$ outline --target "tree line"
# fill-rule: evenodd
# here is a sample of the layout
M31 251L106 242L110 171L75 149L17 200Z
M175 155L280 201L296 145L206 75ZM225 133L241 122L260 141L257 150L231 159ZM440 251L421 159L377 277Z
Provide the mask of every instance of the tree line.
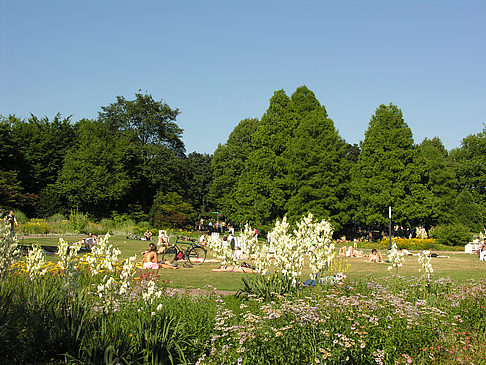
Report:
M290 97L282 90L276 91L270 100L268 108L261 118L243 119L233 130L224 144L219 144L213 155L186 152L182 138L183 130L175 123L179 112L148 94L136 94L132 101L118 96L115 102L101 109L96 119L82 119L73 123L70 117L39 118L33 115L25 121L13 115L0 119L0 207L20 209L30 217L48 217L57 213L66 214L74 210L88 213L95 219L123 214L137 221L146 220L157 226L183 227L193 225L198 218L214 219L214 211L220 212L224 220L239 224L248 222L264 231L285 214L292 223L309 211L318 219L329 219L338 234L354 234L361 228L383 229L388 224L388 208L392 207L394 224L405 227L422 226L426 228L448 225L462 226L472 232L482 232L486 215L486 126L480 133L464 137L459 148L448 151L437 136L416 144L400 109L392 104L379 106L370 121L363 140L359 145L347 143L335 127L325 108L307 87L301 86Z

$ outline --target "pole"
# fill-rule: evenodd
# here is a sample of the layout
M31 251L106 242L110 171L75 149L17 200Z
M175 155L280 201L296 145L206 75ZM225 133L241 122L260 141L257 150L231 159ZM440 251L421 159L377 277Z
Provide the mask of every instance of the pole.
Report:
M392 219L391 210L391 206L389 206L389 243L388 250L391 250L392 246Z

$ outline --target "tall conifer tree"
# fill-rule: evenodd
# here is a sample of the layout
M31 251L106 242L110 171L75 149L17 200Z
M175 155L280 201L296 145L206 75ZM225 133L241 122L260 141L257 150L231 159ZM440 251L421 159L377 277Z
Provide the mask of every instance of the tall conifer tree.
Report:
M401 111L396 105L380 105L371 119L363 141L361 145L361 152L352 170L352 179L351 190L356 199L356 217L357 221L370 227L384 227L388 221L388 207L393 206L393 222L403 224L408 222L411 209L411 195L417 196L424 191L416 184L420 181L420 177L414 169L414 153L412 132L404 120Z
M349 187L349 171L351 164L346 158L346 143L339 135L325 109L315 97L314 93L304 86L303 86L298 88L292 96L293 101L299 123L295 131L294 136L287 153L289 166L288 180L291 187L291 196L286 205L290 220L295 220L308 212L312 212L316 217L330 219L337 230L345 223L346 207L346 194Z
M287 164L285 152L291 141L296 125L296 114L291 100L283 90L278 90L271 99L269 107L263 116L253 136L252 141L253 150L250 154L243 173L240 178L236 192L237 204L236 218L241 221L263 226L271 224L277 218L282 217L285 213L284 205L289 196L289 189L287 177Z

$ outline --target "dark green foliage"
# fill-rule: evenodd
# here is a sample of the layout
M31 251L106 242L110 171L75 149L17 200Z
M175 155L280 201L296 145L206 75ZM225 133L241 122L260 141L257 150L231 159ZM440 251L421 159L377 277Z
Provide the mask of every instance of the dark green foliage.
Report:
M455 217L457 222L461 225L467 227L470 231L475 232L482 232L484 228L483 222L484 222L481 209L479 205L474 202L473 195L467 190L463 190L457 197L455 201Z
M213 177L212 168L212 156L193 152L188 155L188 156L177 161L178 167L178 174L173 184L177 192L196 209L199 215L211 210L212 204L209 191Z
M35 208L35 213L36 217L45 218L57 213L62 212L67 213L66 203L66 199L60 192L58 186L54 184L50 184L41 190Z
M212 160L213 180L210 189L211 198L218 210L224 211L226 216L234 219L237 210L236 197L236 192L239 180L248 158L253 149L252 144L252 137L259 123L258 119L244 119L237 125L229 136L226 144L218 146L214 153Z
M239 180L236 192L236 206L235 221L248 222L263 228L285 213L284 205L290 194L289 183L287 176L288 163L285 153L291 141L297 122L293 103L283 90L278 90L271 99L269 107L265 113L252 136L252 150L249 155Z
M424 218L425 226L429 227L441 224L452 223L454 216L454 202L457 192L457 180L454 167L448 156L448 152L444 147L440 139L436 137L430 140L426 138L418 147L418 151L415 164L421 176L421 180L426 188L431 194L429 199L430 205L430 211Z
M191 204L183 200L183 198L178 194L174 192L170 192L166 194L160 192L156 195L150 214L153 225L157 228L169 227L174 228L183 228L190 227L196 218L194 214L195 213Z
M456 224L451 224L449 225L439 226L434 229L430 233L431 238L434 238L436 243L442 244L450 246L458 245L464 245L471 241L472 237L470 230L466 227L462 225Z
M16 146L21 156L18 166L20 179L26 192L39 194L42 189L48 185L56 182L64 160L64 156L68 150L72 147L74 139L74 130L69 117L63 119L58 113L51 122L47 117L40 119L33 115L26 122L14 117L10 117L12 136Z
M73 127L70 122L70 117L62 118L58 113L51 122L47 117L40 119L32 115L27 122L12 115L8 119L0 118L0 153L1 179L0 194L7 205L21 207L27 214L32 214L40 192L48 185L55 182L63 164L64 155L72 143L74 134Z
M137 159L135 146L132 137L121 133L114 132L108 128L106 124L98 121L83 120L77 124L76 133L77 144L66 155L65 162L57 183L59 190L66 198L70 208L78 209L101 217L108 211L116 210L122 201L128 197L131 190L135 187L138 177L132 166L136 166Z
M8 208L20 206L24 203L25 197L21 184L17 177L17 171L6 171L0 170L0 208Z
M291 189L291 194L286 204L286 208L290 221L295 220L308 212L312 212L317 219L329 219L337 230L347 221L346 213L347 209L346 198L349 186L349 171L351 164L346 155L348 146L338 134L331 119L328 118L325 108L319 104L313 93L305 87L299 87L291 97L297 112L299 123L294 133L286 154L288 161L288 178Z
M392 205L394 213L394 222L403 224L410 220L419 220L429 197L414 166L414 154L412 132L403 119L401 110L391 105L381 105L371 119L363 141L361 145L361 152L352 170L352 178L351 191L356 200L356 217L357 221L368 226L383 226L387 224L388 218L388 207Z
M185 150L182 140L182 130L175 122L176 118L179 113L178 109L172 109L162 101L155 101L150 94L136 94L134 100L127 100L119 95L116 102L102 108L102 112L99 113L99 119L113 134L129 140L136 158L129 163L125 168L137 177L131 186L130 199L122 199L117 210L130 211L128 204L139 204L146 213L151 207L155 194L159 191L166 192L176 190L181 178L178 159L183 159Z
M486 219L486 124L480 133L474 135L470 135L464 138L461 143L461 147L451 152L451 156L457 167L457 176L459 181L460 191L468 189L471 193L476 203L480 206L483 219Z
M181 139L182 131L175 122L176 118L179 113L178 109L172 109L165 103L161 101L155 101L150 94L136 94L134 100L127 100L119 95L116 102L106 107L102 107L102 112L99 113L99 119L108 125L111 130L125 131L133 134L136 138L142 147L153 146L165 147L175 152L179 157L183 157L185 149ZM143 151L148 159L150 158L149 151Z

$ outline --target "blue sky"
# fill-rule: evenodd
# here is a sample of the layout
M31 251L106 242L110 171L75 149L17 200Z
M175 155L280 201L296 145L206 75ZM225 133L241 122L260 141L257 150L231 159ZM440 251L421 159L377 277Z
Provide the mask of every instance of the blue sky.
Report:
M393 103L401 109L417 143L437 135L448 149L458 147L463 137L480 132L486 119L486 1L417 1L287 1L283 0L215 1L42 1L0 0L0 115L14 114L25 119L32 113L37 116L73 115L73 122L83 118L96 118L101 108L115 102L117 95L132 99L140 89L181 112L176 122L184 131L183 138L187 152L213 153L219 143L225 143L233 128L245 117L262 117L275 90L283 89L290 96L300 85L306 85L326 108L341 136L351 144L363 140L370 119L379 105Z

